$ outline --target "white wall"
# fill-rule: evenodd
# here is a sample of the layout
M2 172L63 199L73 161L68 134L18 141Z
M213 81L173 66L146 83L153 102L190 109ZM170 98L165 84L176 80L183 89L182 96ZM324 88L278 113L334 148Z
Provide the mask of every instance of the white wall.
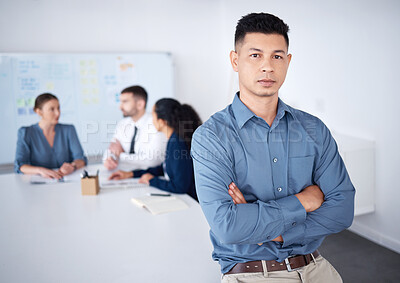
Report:
M220 94L224 85L220 83L219 75L224 64L220 34L221 27L219 17L222 5L217 1L187 1L171 0L167 1L157 0L138 1L122 0L70 0L66 1L56 0L0 0L0 52L106 52L165 51L173 54L176 65L176 90L177 98L184 102L191 102L200 113L203 119L225 106L225 101ZM154 70L155 77L164 75ZM208 100L208 96L213 96L213 105Z
M235 88L234 75L229 66L228 55L233 45L234 28L238 19L247 13L263 11L276 14L291 26L290 39L290 51L293 57L287 80L281 91L281 97L289 104L317 115L331 128L342 133L376 140L376 213L357 217L351 229L400 253L400 204L400 186L396 178L399 173L400 152L397 146L400 135L398 123L400 119L398 108L400 100L397 90L400 42L400 2L395 0L368 1L348 1L344 0L318 1L209 0L205 1L186 0L179 1L79 0L62 1L38 0L0 0L0 52L49 52L168 51L173 54L176 64L176 98L194 105L204 119L230 102ZM154 76L163 76L155 71Z
M400 252L400 185L397 177L400 172L400 151L397 143L400 139L399 123L400 119L398 85L400 58L398 54L400 47L400 1L348 1L344 0L326 1L231 1L225 0L223 10L225 23L225 33L229 36L224 41L224 47L229 48L236 21L243 15L250 12L268 12L278 15L290 26L290 51L293 57L287 79L280 95L287 103L319 116L330 128L341 133L376 140L376 213L355 217L352 230L378 243Z

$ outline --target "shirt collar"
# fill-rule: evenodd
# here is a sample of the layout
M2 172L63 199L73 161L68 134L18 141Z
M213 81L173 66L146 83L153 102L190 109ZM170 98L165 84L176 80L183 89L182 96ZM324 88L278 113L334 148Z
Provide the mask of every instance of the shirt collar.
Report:
M279 119L279 120L284 116L286 112L290 113L290 114L293 118L295 117L292 112L291 108L286 104L279 98L278 99L278 104L277 115L277 119Z
M232 109L239 127L240 128L242 128L246 122L252 118L253 116L258 117L240 100L239 96L240 92L237 92L232 103ZM294 116L290 108L279 98L278 99L278 105L277 114L275 120L280 120L285 114L287 112L291 114L293 118Z
M237 92L232 103L232 109L236 120L238 124L239 128L242 128L245 123L255 115L250 109L249 110L245 104L240 100L239 96L239 92Z
M150 116L151 118L151 115L147 112L145 112L143 116L139 118L136 122L130 117L131 124L132 122L136 127L140 128L144 126L146 126L146 122L148 122Z

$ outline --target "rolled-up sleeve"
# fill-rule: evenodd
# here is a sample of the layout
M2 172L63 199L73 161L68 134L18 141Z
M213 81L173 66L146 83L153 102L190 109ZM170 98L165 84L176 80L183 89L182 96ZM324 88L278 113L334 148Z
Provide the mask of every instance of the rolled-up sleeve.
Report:
M283 248L293 244L304 245L333 233L337 233L350 226L353 220L354 214L354 200L355 190L352 184L342 159L339 154L336 143L326 126L322 125L321 135L322 139L321 154L317 161L313 177L314 183L320 187L325 197L324 201L320 208L308 214L304 223L297 225L282 235L284 241Z
M233 153L226 149L214 131L202 125L195 133L192 142L192 150L191 152L194 163L195 178L196 188L200 204L213 233L221 243L228 244L255 244L272 240L291 228L293 223L303 223L306 218L306 212L296 196L290 196L275 200L271 200L266 202L258 201L253 203L241 204L234 204L228 192L228 185L232 182L236 182L236 178L234 168Z
M26 129L25 127L21 127L18 131L18 135L17 142L16 152L14 164L14 171L17 173L21 173L20 168L21 166L26 164L30 165L31 163L30 156L31 150L29 145L27 141L26 133Z

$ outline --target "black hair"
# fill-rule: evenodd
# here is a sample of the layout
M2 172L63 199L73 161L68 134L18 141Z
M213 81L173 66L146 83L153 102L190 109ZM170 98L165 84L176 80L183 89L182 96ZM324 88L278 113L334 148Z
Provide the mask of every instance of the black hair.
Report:
M287 44L287 47L289 47L289 37L288 39L289 26L285 23L279 18L271 14L265 13L252 13L242 17L238 22L236 27L235 38L235 48L237 48L237 45L242 42L245 37L246 33L255 33L274 34L278 34L283 36Z
M42 109L43 105L47 102L51 100L56 99L58 102L58 98L54 95L50 93L43 93L36 97L35 102L33 109L35 111L37 109Z
M187 145L190 151L192 137L194 132L202 123L200 118L196 111L189 105L185 104L180 104L177 100L170 98L164 98L157 101L154 109L158 119L166 120L168 126L169 126L185 141Z
M145 108L147 104L148 96L146 90L142 87L138 85L134 85L126 88L121 91L121 94L126 93L132 93L135 99L143 99L145 102Z

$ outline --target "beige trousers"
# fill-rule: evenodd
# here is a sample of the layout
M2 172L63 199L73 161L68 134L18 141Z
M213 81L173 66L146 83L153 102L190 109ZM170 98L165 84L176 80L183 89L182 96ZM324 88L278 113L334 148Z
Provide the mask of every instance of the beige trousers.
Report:
M284 283L282 282L295 283L341 283L342 280L339 274L335 269L326 259L321 256L316 258L316 263L312 262L306 266L292 272L284 271L280 271L268 272L268 271L253 273L245 273L222 275L222 283L276 283Z

